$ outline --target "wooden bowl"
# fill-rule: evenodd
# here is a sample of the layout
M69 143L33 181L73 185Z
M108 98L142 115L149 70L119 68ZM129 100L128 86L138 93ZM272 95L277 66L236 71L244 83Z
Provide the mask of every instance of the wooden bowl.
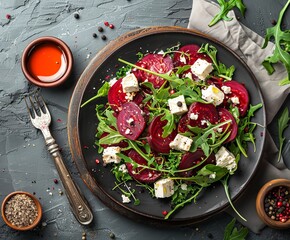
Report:
M285 186L290 192L290 180L286 179L275 179L266 183L259 191L256 200L256 209L259 216L262 221L271 228L282 229L290 228L290 219L289 219L285 222L283 222L276 220L271 219L266 213L264 207L264 201L267 194L276 187L283 186Z
M41 37L34 40L30 43L28 45L24 50L22 56L21 62L21 66L23 73L27 79L28 80L32 83L40 87L48 88L51 87L55 87L60 85L64 83L69 77L72 71L73 61L73 57L70 48L61 40L55 37L49 36L43 36L45 37ZM31 56L34 50L38 47L42 45L43 44L50 44L50 46L53 46L57 49L61 50L63 57L66 68L63 74L56 76L54 80L46 82L47 81L42 81L38 78L32 73L28 63ZM47 53L47 59L50 59L52 56ZM44 53L45 52L42 52L42 57Z
M2 203L1 210L2 217L5 223L10 227L15 230L22 231L32 230L34 228L38 225L42 217L42 208L40 203L36 197L31 194L27 192L21 191L16 191L11 193L7 196L6 196ZM24 227L19 227L15 225L12 224L7 218L5 214L5 209L7 202L14 196L18 194L24 194L31 198L34 202L37 208L38 215L32 224Z

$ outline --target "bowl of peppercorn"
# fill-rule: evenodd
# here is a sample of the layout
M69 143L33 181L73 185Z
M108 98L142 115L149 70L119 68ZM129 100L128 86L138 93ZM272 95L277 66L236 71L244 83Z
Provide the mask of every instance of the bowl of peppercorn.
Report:
M39 223L42 217L42 210L41 205L37 198L31 194L27 192L19 191L10 193L8 196L6 196L2 203L1 209L2 217L5 223L10 227L15 230L23 231L30 230L36 227Z
M275 179L266 183L259 191L256 200L256 209L259 216L262 221L267 225L272 228L281 229L290 228L290 180L286 179Z

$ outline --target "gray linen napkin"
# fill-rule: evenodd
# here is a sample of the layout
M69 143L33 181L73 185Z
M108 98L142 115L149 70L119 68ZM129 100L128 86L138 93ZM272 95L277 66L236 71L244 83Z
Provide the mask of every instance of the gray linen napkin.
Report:
M279 86L278 81L286 77L286 71L282 65L278 65L274 74L270 76L261 64L264 59L271 54L274 47L274 43L269 43L266 49L261 49L264 39L260 36L243 25L236 19L233 10L229 14L230 17L234 17L232 21L221 21L212 27L208 27L209 23L215 15L219 12L219 8L217 4L207 0L193 0L193 5L188 27L199 31L211 36L222 42L238 54L248 65L256 77L260 86L264 97L267 117L267 125L271 122L274 117L286 98L290 90L290 86ZM229 214L236 218L244 225L254 232L258 234L265 225L261 221L257 215L255 205L256 195L263 184L272 179L281 178L290 178L290 172L281 160L278 164L277 157L278 150L270 135L268 133L266 137L265 149L262 158L262 162L257 172L245 193L234 203L239 212L247 219L247 223L241 219L231 210L227 210Z

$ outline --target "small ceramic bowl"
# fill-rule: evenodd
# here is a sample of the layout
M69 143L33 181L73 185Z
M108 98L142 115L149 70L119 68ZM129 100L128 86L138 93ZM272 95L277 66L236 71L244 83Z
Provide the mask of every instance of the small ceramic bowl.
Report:
M46 36L33 40L24 50L22 56L21 65L23 73L27 79L32 83L40 87L48 88L58 86L62 84L67 80L71 73L73 64L73 57L70 48L61 40L55 37L50 36ZM35 68L42 69L42 72L57 67L55 66L49 66L45 60L52 62L56 51L61 52L61 61L56 61L57 64L61 64L62 66L60 71L52 74L53 78L50 79L49 76L43 76L40 78L33 73L31 66L32 58L34 63ZM53 56L51 50L54 46L54 52ZM36 55L39 59L37 62ZM50 46L45 48L44 46ZM48 53L48 48L50 50Z
M40 203L36 197L31 194L27 192L20 191L16 191L11 193L7 196L6 196L2 203L1 209L2 217L5 223L10 227L15 230L21 231L25 231L34 229L39 223L42 217L42 208ZM11 198L17 195L18 194L23 194L31 198L34 202L36 206L38 215L37 216L32 224L29 225L24 227L20 227L12 224L8 219L5 213L5 209L8 202Z
M282 229L290 228L290 219L284 222L282 222L278 220L274 220L270 218L267 214L265 210L265 199L269 192L273 191L273 189L280 186L285 187L290 193L290 180L286 179L275 179L266 183L259 191L256 200L256 209L259 216L262 221L271 228Z

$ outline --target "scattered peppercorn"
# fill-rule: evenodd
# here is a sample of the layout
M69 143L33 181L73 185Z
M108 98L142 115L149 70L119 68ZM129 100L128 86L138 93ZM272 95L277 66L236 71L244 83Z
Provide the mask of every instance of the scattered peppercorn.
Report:
M111 232L109 236L110 236L111 239L115 239L115 234Z
M99 26L98 29L99 32L103 32L104 31L103 27Z
M162 210L162 215L166 216L168 213L165 209L163 212Z
M93 38L97 38L97 34L95 33L92 34Z
M102 35L101 39L102 37L102 40L106 40L107 39L106 35Z
M271 23L274 27L277 23L278 22L274 19L273 20L272 18Z
M6 14L6 19L10 20L11 19L11 15L10 14Z
M80 17L78 13L75 13L74 16L75 19L79 19Z
M109 28L114 29L114 25L113 24L109 24Z
M213 239L214 237L212 233L208 233L207 236L209 239Z
M109 26L109 22L107 21L105 21L104 24L105 26Z
M58 181L59 180L55 179L53 180L56 185L58 182Z
M264 209L267 215L273 220L279 221L282 222L286 222L289 218L290 220L290 197L289 190L284 186L279 186L270 191L266 196L264 202Z

